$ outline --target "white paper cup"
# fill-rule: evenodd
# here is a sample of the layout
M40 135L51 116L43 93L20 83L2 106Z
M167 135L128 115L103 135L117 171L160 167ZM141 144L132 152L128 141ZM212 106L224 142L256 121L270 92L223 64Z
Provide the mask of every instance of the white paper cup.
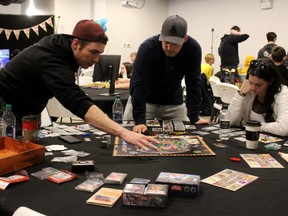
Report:
M261 125L260 122L256 121L248 121L246 124L245 129L246 127L246 148L249 149L256 149L258 148L258 144L260 129Z

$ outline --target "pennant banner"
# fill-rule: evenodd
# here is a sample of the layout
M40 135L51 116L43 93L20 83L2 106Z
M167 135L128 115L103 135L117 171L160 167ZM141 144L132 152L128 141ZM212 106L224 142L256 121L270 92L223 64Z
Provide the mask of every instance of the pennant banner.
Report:
M18 41L19 37L19 36L21 32L25 32L24 33L29 40L30 36L31 30L37 34L39 37L39 27L45 31L46 33L47 31L47 29L46 24L47 24L52 27L53 27L53 22L52 17L54 16L51 16L51 17L41 23L36 25L29 28L21 29L6 29L0 28L0 34L2 34L4 32L6 36L6 39L9 40L12 33L13 33Z

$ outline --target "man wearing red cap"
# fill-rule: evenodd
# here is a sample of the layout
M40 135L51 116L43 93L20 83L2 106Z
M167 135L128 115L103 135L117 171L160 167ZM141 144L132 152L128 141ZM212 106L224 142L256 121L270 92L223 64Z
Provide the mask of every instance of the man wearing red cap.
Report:
M108 39L103 28L97 23L92 20L81 20L76 25L73 31L72 35L56 34L44 38L37 43L23 50L8 63L0 72L0 116L2 115L4 103L11 104L16 117L18 133L21 132L21 120L24 115L39 115L45 107L49 99L55 96L60 102L65 107L88 123L99 129L120 137L124 140L145 149L149 146L155 148L148 142L156 140L127 130L111 120L104 114L80 88L75 82L75 73L80 66L85 69L92 66L99 59L99 55L103 53Z
M169 17L164 21L160 35L156 35L144 41L140 46L137 53L137 57L133 65L133 71L130 83L130 93L132 98L133 116L136 125L133 130L141 134L147 130L145 123L145 119L163 119L189 121L193 124L209 124L210 122L199 118L199 109L201 97L200 94L200 82L201 48L197 41L191 37L187 35L187 21L178 15L174 15ZM186 108L183 102L183 95L181 81L185 77L187 93ZM129 108L130 107L126 106L125 115ZM128 114L123 117L129 119Z

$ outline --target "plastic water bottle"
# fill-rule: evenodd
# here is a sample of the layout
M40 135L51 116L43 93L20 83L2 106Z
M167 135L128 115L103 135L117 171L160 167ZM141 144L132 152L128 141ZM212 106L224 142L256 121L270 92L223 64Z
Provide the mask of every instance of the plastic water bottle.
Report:
M122 119L123 113L123 105L120 99L120 95L116 95L116 98L113 104L112 108L112 112L113 120L118 123L121 124L123 123Z
M12 105L10 104L6 104L4 113L3 114L3 118L6 123L6 135L7 137L16 138L16 118L13 112L12 111Z
M219 134L219 138L222 140L228 140L230 137L230 131L231 133L230 126L230 113L228 111L228 104L223 104L220 113L220 119Z
M6 123L2 117L0 117L0 137L5 136L6 136L6 125L7 127Z

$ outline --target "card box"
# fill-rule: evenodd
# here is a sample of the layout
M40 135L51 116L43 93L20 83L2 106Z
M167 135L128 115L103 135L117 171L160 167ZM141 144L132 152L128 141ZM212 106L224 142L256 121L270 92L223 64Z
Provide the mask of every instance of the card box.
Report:
M168 184L169 190L168 188L169 193L172 193L186 195L196 196L199 194L200 186L200 176L198 175L185 174L179 173L161 172L157 178L155 183Z
M122 204L125 205L130 206L134 206L155 207L162 208L166 207L166 203L168 198L168 186L164 184L165 185L159 184L148 184L146 188L144 184L143 185L139 184L133 184L129 183L131 184L126 184L126 185L123 191L122 198Z
M7 137L0 137L0 175L4 175L11 172L32 166L32 165L43 162L45 158L45 148L42 146L31 142L20 140L15 139Z
M108 207L112 207L122 195L122 190L110 188L108 188L103 187L98 191L91 197L85 202L88 204L101 206Z
M109 184L117 184L121 185L126 178L127 177L127 173L120 173L116 172L112 172L104 179L104 183Z
M79 160L72 162L72 172L81 172L90 171L94 171L94 161L92 160Z

